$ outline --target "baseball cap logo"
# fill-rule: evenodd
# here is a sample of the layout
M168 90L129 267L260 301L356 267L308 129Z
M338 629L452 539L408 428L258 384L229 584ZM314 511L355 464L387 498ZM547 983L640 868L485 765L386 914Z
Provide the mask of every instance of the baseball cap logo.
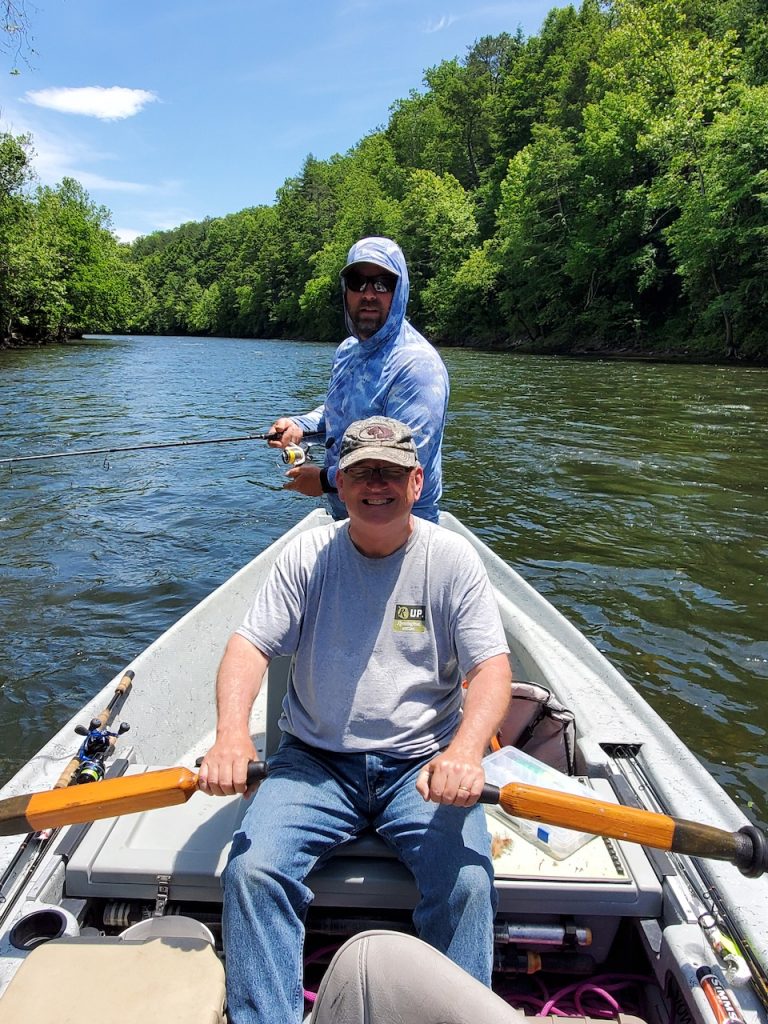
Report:
M360 433L360 439L383 440L393 440L395 437L394 431L386 425L377 424L364 428Z

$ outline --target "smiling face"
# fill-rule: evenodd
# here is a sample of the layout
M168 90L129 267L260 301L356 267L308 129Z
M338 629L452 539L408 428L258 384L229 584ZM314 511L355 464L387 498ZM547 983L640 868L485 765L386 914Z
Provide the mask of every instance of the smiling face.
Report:
M394 478L389 475L402 469L391 463L375 459L368 459L357 463L348 470L338 472L336 480L340 498L346 505L350 520L350 534L354 543L363 553L379 557L390 553L404 544L411 532L411 509L421 494L423 483L423 471L420 465ZM380 473L379 469L383 469L389 480ZM364 470L375 471L363 475Z
M391 307L393 291L378 293L370 282L362 292L345 288L345 300L348 314L354 326L357 337L364 340L374 335L385 323ZM367 277L390 273L373 263L364 262L354 265L354 270Z

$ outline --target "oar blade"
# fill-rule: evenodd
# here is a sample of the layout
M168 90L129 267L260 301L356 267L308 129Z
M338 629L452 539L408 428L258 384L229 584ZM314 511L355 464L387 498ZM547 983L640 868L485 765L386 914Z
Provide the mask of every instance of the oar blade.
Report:
M22 834L47 828L54 828L183 803L197 790L197 775L188 769L179 767L105 780L100 782L41 792L29 795L13 797L0 801L0 835Z

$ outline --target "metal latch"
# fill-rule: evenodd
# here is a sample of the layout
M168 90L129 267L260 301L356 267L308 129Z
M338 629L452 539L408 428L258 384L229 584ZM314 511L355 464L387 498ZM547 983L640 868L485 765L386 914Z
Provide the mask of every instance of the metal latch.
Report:
M158 875L156 879L157 889L153 917L159 918L164 915L169 898L171 875L163 874L165 875Z

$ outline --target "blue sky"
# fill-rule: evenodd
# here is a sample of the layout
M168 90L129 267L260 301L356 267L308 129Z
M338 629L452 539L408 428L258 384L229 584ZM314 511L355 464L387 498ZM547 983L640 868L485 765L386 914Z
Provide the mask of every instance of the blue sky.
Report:
M12 56L0 51L0 130L33 134L36 173L43 184L54 184L67 174L79 180L95 201L111 209L115 233L123 239L272 201L283 180L298 173L308 153L322 159L347 150L369 132L386 123L391 103L422 87L422 71L446 59L461 57L478 37L521 28L526 36L537 33L549 8L564 5L547 0L489 3L467 0L237 0L36 0L28 5L34 54L11 76Z

